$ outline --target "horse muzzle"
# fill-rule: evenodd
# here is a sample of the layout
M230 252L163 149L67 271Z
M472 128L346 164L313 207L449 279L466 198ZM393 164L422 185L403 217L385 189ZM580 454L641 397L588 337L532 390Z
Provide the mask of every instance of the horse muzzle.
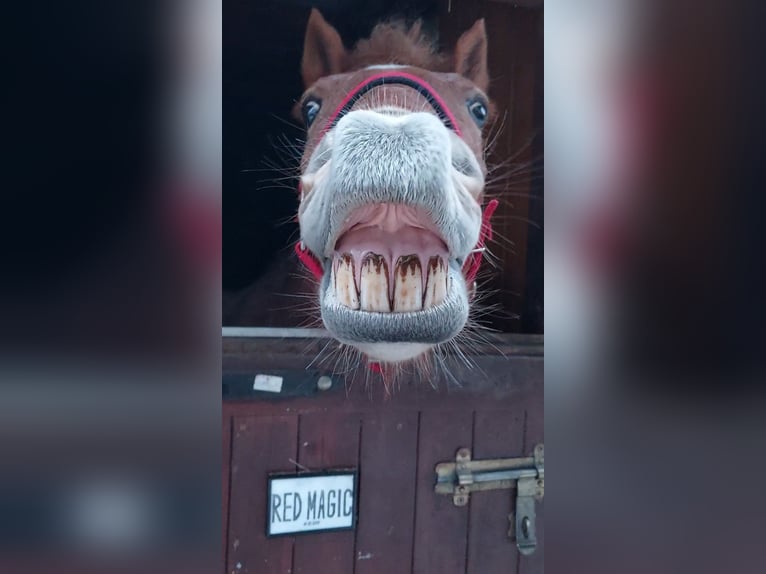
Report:
M327 328L337 339L361 348L372 343L411 344L410 354L451 339L463 328L468 316L468 291L462 269L465 261L476 245L482 223L480 206L476 198L483 186L483 177L475 158L465 144L432 113L384 114L363 109L345 115L314 153L303 181L305 195L299 214L302 238L307 248L320 259L323 272L320 290L321 315Z

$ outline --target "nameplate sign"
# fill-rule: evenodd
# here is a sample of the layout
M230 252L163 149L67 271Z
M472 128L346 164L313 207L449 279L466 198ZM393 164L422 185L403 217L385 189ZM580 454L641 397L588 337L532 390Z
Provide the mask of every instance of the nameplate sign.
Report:
M355 525L356 507L356 471L329 471L322 473L308 473L297 475L269 475L268 498L267 535L271 536L353 529Z

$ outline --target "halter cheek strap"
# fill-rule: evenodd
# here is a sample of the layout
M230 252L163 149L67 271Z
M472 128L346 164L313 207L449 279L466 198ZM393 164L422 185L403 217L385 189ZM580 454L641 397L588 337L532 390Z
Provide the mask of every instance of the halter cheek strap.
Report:
M321 281L324 275L324 271L321 263L304 245L303 241L300 241L295 244L295 251L298 258L305 267L313 274L317 281Z
M492 235L491 218L499 204L498 199L492 199L487 204L483 212L481 229L478 241L475 248L466 259L462 269L464 275L469 286L474 282L477 275L483 259L483 255L486 250L486 242L492 240Z
M462 138L462 133L454 116L446 103L426 81L415 75L398 71L386 71L366 78L351 90L330 116L321 133L320 139L336 126L342 117L346 115L363 96L376 87L387 85L403 85L414 89L426 99L446 127ZM476 247L466 259L462 270L468 284L473 283L480 267L485 249L485 242L492 239L490 219L498 205L498 200L491 200L484 209L480 234ZM320 260L306 248L303 242L299 241L295 246L296 255L319 282L323 278L324 271Z

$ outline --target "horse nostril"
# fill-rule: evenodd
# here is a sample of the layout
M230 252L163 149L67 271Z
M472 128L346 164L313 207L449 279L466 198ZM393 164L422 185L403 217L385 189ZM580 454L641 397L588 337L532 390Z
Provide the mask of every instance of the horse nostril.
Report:
M452 161L452 165L454 169L460 173L469 177L477 177L478 173L474 165L468 158L464 156L458 157L453 157Z

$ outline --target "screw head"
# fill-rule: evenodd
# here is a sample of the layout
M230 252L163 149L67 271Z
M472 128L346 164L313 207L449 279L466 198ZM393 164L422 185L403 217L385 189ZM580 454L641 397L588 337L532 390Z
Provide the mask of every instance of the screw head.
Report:
M317 386L319 390L323 391L327 391L331 388L333 383L331 378L325 375L320 377L317 382Z

